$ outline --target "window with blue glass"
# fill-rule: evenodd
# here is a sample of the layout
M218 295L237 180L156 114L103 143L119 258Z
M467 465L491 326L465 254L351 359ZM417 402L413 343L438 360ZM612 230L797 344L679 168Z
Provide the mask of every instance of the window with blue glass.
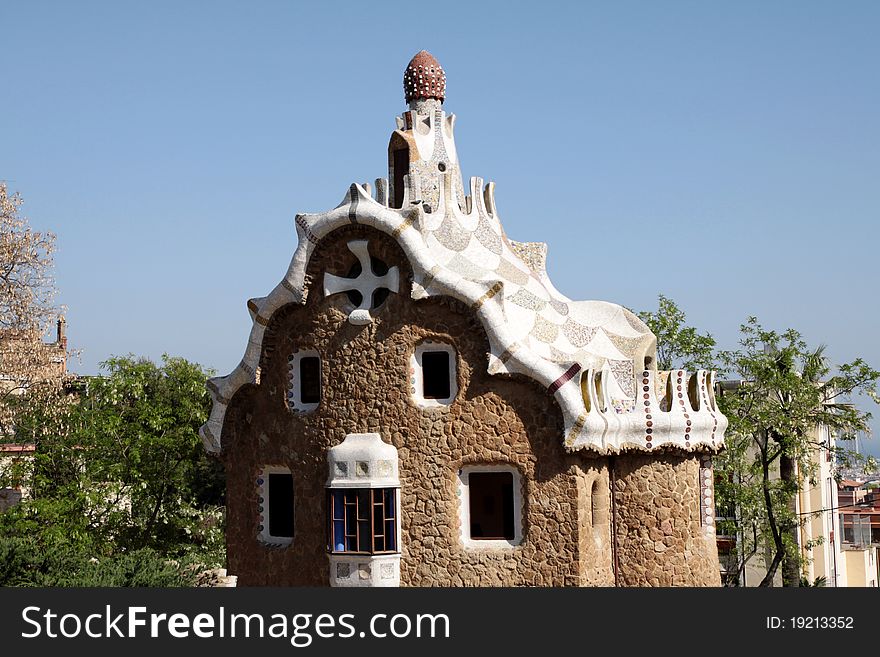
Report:
M333 553L379 554L397 552L397 488L360 488L356 489L329 489L330 524L329 549Z

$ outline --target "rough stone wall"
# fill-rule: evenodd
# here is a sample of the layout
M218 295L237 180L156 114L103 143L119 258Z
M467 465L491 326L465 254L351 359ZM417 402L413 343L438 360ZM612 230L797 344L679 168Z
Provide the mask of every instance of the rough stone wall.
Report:
M618 584L624 586L720 586L720 573L714 530L708 532L700 523L699 455L666 454L628 455L615 458L615 502L617 518Z
M605 528L582 530L584 520L592 515L590 492L593 478L608 482L606 460L564 453L560 440L563 424L559 407L548 393L526 377L489 376L486 372L488 341L474 311L451 299L410 300L411 269L399 247L388 236L355 224L331 234L317 247L306 274L309 294L305 305L280 308L267 328L258 385L245 386L233 397L225 420L223 457L227 472L227 523L228 569L242 585L328 585L326 491L326 449L341 442L348 433L375 431L398 448L401 485L401 582L403 586L602 585L613 583L609 550L608 513L604 517ZM496 550L463 548L460 538L457 473L461 467L476 464L507 464L519 469L523 490L523 542L515 547ZM400 268L402 288L373 313L377 320L366 327L347 323L348 300L343 293L324 299L320 286L324 271L345 276L355 259L345 246L347 240L369 238L371 255ZM423 408L412 402L408 378L410 354L425 338L452 344L457 352L459 395L449 407ZM287 466L294 473L295 536L290 547L270 548L258 542L257 476L264 465ZM288 355L299 349L317 349L322 360L322 398L318 409L298 415L286 409Z

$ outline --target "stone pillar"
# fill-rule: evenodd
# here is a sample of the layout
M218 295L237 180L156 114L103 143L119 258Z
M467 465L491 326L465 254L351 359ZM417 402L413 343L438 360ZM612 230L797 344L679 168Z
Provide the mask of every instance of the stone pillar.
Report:
M700 512L701 482L701 454L670 454L662 454L617 456L613 461L614 473L614 504L618 559L618 584L622 586L720 586L720 570L715 539L714 525L707 525Z

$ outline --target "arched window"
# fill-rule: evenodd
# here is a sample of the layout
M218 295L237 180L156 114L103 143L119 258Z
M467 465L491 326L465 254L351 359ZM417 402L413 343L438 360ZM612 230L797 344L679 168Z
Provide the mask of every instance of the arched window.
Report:
M404 177L409 174L410 163L409 142L398 133L393 133L388 148L388 157L390 192L390 207L395 208L402 208L405 194L405 184Z
M603 501L601 498L601 491L598 478L593 483L591 489L591 525L595 528L600 524L601 520L600 516L603 510Z
M699 378L699 373L695 372L689 377L687 391L691 408L695 411L700 411Z
M392 200L394 208L402 208L404 197L404 176L408 174L409 170L409 152L408 148L399 148L392 151L393 167L393 198Z

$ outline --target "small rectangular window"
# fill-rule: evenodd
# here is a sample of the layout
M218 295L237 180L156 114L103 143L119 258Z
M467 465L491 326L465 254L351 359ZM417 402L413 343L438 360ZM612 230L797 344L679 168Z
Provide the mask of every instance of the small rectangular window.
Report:
M371 554L397 552L396 489L390 488L376 489L330 489L330 509L331 553L356 553Z
M286 394L288 407L292 412L305 413L313 411L318 408L321 398L321 363L320 354L312 349L302 349L293 352L288 358L289 364L289 386Z
M413 401L418 405L428 408L441 408L453 404L458 393L457 374L457 357L455 348L449 344L427 340L415 348L411 358L411 376Z
M450 391L450 354L446 351L425 351L421 354L422 366L423 398L428 399L447 399L451 396Z
M294 500L293 479L291 474L277 473L269 473L268 478L268 525L270 538L292 538L294 531Z
M470 520L470 538L474 540L511 540L515 539L513 480L513 475L509 472L471 472L469 476Z
M321 383L320 378L320 359L316 356L303 356L299 361L299 365L301 402L304 404L317 404L320 400Z

